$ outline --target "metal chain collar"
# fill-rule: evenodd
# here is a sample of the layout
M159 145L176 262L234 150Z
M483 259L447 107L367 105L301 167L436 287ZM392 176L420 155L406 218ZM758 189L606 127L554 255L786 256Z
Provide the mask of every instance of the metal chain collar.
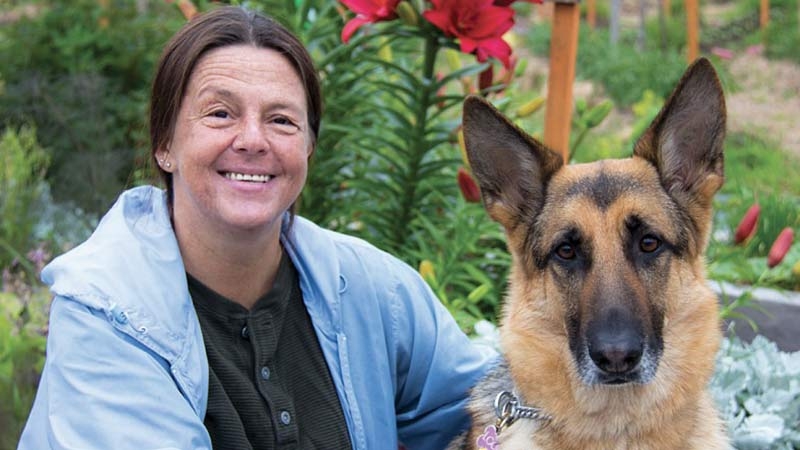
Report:
M509 391L502 391L496 397L494 403L495 413L497 417L496 428L498 434L505 428L513 424L516 420L521 418L526 419L548 421L552 418L539 408L523 405L520 403L518 397Z

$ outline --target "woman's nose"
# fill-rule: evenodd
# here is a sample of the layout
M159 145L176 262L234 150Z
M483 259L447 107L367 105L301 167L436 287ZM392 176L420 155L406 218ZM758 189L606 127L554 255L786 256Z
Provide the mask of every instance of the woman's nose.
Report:
M262 153L268 151L269 145L266 131L266 127L259 118L243 118L233 143L233 150L241 152Z

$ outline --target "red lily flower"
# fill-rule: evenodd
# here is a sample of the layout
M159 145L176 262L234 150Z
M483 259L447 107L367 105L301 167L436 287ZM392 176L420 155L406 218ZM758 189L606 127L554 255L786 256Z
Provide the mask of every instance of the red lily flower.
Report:
M477 203L481 201L480 189L474 180L464 167L459 167L457 175L457 181L462 194L466 201L472 203Z
M484 62L490 57L494 57L500 60L506 68L510 66L511 47L502 39L502 35L514 25L514 10L507 7L494 6L493 0L431 0L433 8L422 13L425 19L441 30L447 35L459 39L461 51L466 53L475 54L479 62Z
M343 42L347 43L353 34L362 26L369 23L392 20L398 17L396 10L398 4L401 0L339 0L353 12L356 13L356 17L347 22L342 31L341 37Z

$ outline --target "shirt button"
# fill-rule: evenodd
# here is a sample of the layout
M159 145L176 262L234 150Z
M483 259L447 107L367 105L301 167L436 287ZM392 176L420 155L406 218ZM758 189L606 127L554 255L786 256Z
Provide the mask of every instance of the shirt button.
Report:
M280 420L283 425L289 425L291 422L291 416L289 412L285 410L282 410L280 414Z
M262 378L263 379L268 381L271 375L270 369L266 366L265 366L261 368L260 374Z
M249 339L249 334L250 336L249 330L247 326L244 326L241 330L241 337L245 339Z

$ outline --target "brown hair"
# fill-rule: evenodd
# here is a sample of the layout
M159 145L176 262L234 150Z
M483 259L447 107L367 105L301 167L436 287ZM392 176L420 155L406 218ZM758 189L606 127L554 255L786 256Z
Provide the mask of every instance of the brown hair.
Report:
M176 33L163 50L152 86L150 102L150 131L151 157L155 160L158 149L166 148L173 134L178 113L190 78L199 59L210 50L231 45L244 44L276 50L285 56L295 68L304 85L308 111L308 121L311 131L312 149L317 140L322 112L322 99L319 80L312 59L303 44L286 28L270 17L235 6L225 6L195 17ZM171 207L173 195L171 174L154 164L167 188L168 200Z

